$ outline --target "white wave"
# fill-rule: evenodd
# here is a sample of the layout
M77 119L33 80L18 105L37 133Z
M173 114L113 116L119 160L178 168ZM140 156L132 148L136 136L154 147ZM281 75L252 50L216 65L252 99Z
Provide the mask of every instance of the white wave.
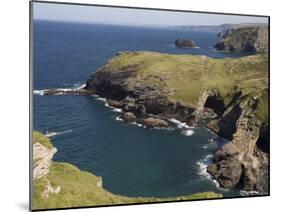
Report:
M66 130L68 131L56 132L49 132L47 131L44 135L47 137L53 137L54 136L63 134L72 132L72 130Z
M225 188L220 187L219 183L207 172L207 168L210 163L211 165L211 160L212 162L213 155L209 154L211 155L207 155L203 160L199 160L197 163L198 167L198 174L206 178L214 183L217 189L224 191L228 191L228 189L223 189Z
M122 111L122 109L117 108L113 108L112 111L115 112L121 113Z
M47 89L35 90L34 89L33 94L40 95L44 95L46 91L51 90L55 90L57 91L56 95L60 95L64 93L64 92L73 91L78 91L86 86L86 84L73 84L75 85L71 88L59 88Z
M118 116L114 119L118 121L123 121L123 119L119 116Z
M178 128L180 129L187 128L185 129L191 128L195 128L193 127L192 127L183 122L180 121L174 118L172 118L168 120L170 121L177 125Z
M186 129L185 131L184 129L181 133L186 136L191 136L195 133L194 130Z
M251 196L260 194L260 192L256 191L249 191L241 190L240 193L241 196Z
M75 84L73 90L79 90L85 87L87 85L85 84Z
M209 145L207 143L205 146L204 144L202 148L204 149L208 149L209 147Z
M97 100L107 103L107 102L106 98L104 98L97 96L99 97L96 97Z
M33 94L38 95L42 95L40 96L44 95L44 94L46 90L33 90Z
M173 44L168 44L169 47L175 47L175 45Z

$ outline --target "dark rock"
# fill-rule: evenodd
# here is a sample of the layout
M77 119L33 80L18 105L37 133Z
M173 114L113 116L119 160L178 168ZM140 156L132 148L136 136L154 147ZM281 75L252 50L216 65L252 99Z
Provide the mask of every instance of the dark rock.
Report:
M153 128L157 127L158 128L165 128L169 126L169 124L164 120L158 118L154 118L150 117L151 118L148 118L140 120L140 123L144 125L145 126Z
M123 104L121 102L109 99L107 101L109 105L109 106L117 108L121 108Z
M129 112L127 112L122 115L122 119L126 122L135 122L136 121L136 117L133 113Z
M44 95L89 95L94 94L90 91L85 89L78 89L80 90L76 89L49 89L45 91L44 90Z
M187 39L178 39L175 41L175 45L178 47L191 48L195 48L196 46L195 42L191 40Z
M222 160L218 165L220 168L216 174L216 178L222 187L227 188L232 188L236 186L239 182L241 177L242 171L242 167L240 161L235 158L231 158L231 157L226 160Z

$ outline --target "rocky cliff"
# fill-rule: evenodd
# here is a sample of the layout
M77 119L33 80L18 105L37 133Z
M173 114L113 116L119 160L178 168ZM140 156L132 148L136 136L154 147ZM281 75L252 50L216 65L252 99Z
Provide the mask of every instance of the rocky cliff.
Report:
M268 124L268 104L267 100L268 92L268 69L267 55L256 55L233 59L214 59L203 56L179 55L170 55L151 52L122 52L94 73L86 83L85 91L107 98L109 105L122 109L132 120L143 123L143 119L149 119L150 116L157 117L154 124L148 124L154 126L161 122L165 126L169 125L169 118L175 118L191 125L196 125L206 110L211 111L216 114L216 118L210 121L207 127L219 135L230 140L230 142L220 147L214 154L214 161L207 169L223 187L230 188L239 186L246 190L262 190L265 183L263 179L267 168L267 155L257 147L257 142L266 145L270 142L266 135Z
M251 52L255 53L262 52L267 52L268 50L268 27L241 27L243 28L231 29L230 29L224 32L226 33L220 34L221 38L218 43L214 46L217 50L221 51L238 52Z

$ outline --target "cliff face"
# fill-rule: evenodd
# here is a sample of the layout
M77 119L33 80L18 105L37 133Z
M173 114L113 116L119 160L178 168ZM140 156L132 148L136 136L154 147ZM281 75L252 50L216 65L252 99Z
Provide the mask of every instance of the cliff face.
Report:
M125 112L129 112L137 122L145 116L155 115L168 122L169 118L176 118L190 125L195 125L207 109L217 115L207 126L219 135L230 140L228 144L222 146L215 152L213 164L209 165L208 170L223 187L229 188L239 186L247 190L262 190L265 183L262 176L267 169L267 154L257 149L257 142L265 144L270 142L263 132L267 132L268 120L268 102L266 101L268 93L268 71L266 55L257 55L234 59L213 59L201 56L169 55L147 52L127 52L119 54L91 76L86 85L85 89L89 92L97 94L108 99L111 106L122 108Z
M237 52L252 52L256 53L261 52L267 52L268 50L268 28L266 27L246 27L244 28L239 28L226 31L225 34L221 35L221 39L214 47L218 50L222 51Z
M213 163L208 166L208 170L223 187L230 188L237 186L241 187L245 190L249 190L264 191L268 178L263 174L267 172L268 162L268 157L267 153L261 151L257 147L257 142L260 137L260 131L262 127L262 122L255 117L256 103L255 99L249 96L244 96L239 98L238 103L233 106L223 114L223 116L209 123L207 126L218 134L231 140L230 142L220 147L214 154ZM263 138L263 143L269 143L268 138Z
M33 180L39 179L48 174L49 172L49 168L51 165L53 156L57 151L57 149L56 148L52 148L50 149L39 143L35 143L34 145L33 143L33 162L34 160L33 167Z

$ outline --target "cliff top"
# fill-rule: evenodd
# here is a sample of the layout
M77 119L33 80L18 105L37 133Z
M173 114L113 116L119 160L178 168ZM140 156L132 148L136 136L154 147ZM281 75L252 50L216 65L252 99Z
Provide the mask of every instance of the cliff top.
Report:
M156 87L159 89L167 89L170 91L169 98L172 100L184 103L196 105L198 97L203 90L212 90L218 92L225 100L229 101L228 96L238 89L242 91L243 95L249 94L255 96L268 87L268 60L266 54L261 54L236 58L237 59L229 58L217 59L204 56L164 54L153 52L141 51L139 52L126 52L120 53L109 61L101 70L113 73L120 73L124 71L131 71L134 76L127 79L127 84L140 83L144 85Z

